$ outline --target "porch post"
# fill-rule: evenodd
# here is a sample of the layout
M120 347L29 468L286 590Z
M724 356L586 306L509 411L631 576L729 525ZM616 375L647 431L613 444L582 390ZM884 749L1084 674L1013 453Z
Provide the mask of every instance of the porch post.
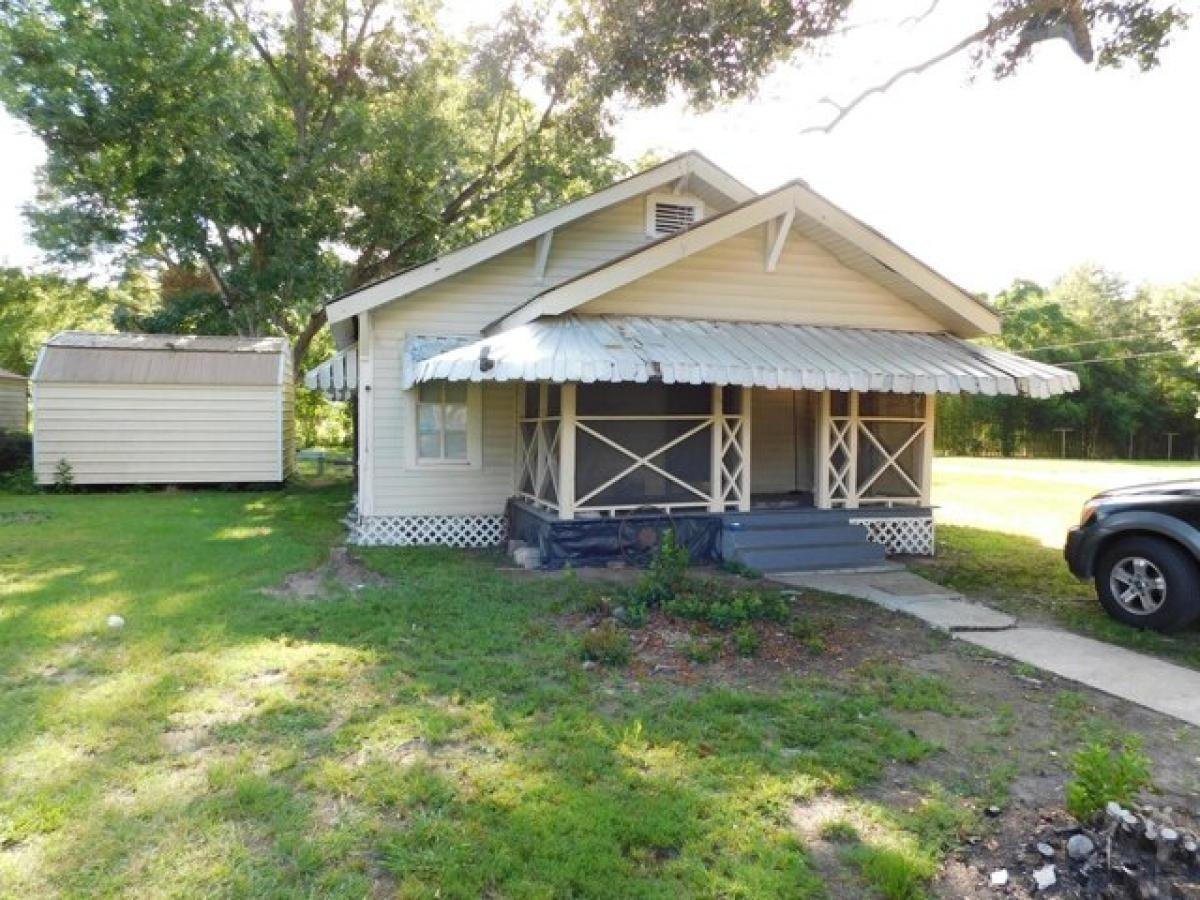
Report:
M921 479L920 484L920 501L923 506L931 506L932 474L934 451L936 404L936 394L926 394L925 398L924 429L920 468Z
M742 467L740 481L739 511L749 511L751 507L751 440L752 418L752 387L742 387L740 392L741 410L741 427L739 433L739 444Z
M821 509L830 509L830 445L831 395L829 390L820 392L818 413L816 418L815 463L816 480L815 489L815 505Z
M715 513L724 512L724 479L722 469L722 453L724 438L723 399L723 386L714 383L711 387L711 413L710 488L709 511Z
M576 417L576 383L564 383L561 387L560 399L561 411L558 452L559 456L558 498L560 519L573 520L575 515Z
M859 508L858 473L860 443L859 438L860 421L859 416L859 392L851 390L848 400L849 427L848 432L850 455L847 477L847 495L846 508Z

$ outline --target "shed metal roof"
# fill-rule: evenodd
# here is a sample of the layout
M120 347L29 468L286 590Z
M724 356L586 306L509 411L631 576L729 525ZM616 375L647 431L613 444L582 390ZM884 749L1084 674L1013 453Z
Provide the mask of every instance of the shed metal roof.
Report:
M25 376L0 368L0 380L18 380L22 381L26 380Z
M290 352L288 342L281 338L250 338L219 336L110 334L63 332L46 341L32 376L34 383L71 383L253 386L280 384L285 375L283 354Z
M709 383L787 389L876 391L902 393L965 393L1019 395L1043 398L1079 389L1076 373L942 334L776 324L622 316L564 316L546 317L421 361L413 367L412 380L490 381L619 382Z

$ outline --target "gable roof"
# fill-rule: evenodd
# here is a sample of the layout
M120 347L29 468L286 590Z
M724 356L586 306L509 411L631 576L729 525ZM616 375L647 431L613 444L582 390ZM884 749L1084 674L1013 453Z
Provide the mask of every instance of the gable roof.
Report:
M756 196L752 190L696 151L689 151L615 183L592 194L516 224L451 252L334 298L326 306L328 322L336 323L405 296L538 238L546 233L576 220L679 180L695 177L735 203L742 203Z
M44 343L30 379L35 383L197 385L278 385L287 377L285 368L289 355L289 345L285 339L276 337L250 338L229 336L117 333L61 332Z
M786 225L826 249L844 265L877 282L944 325L960 338L998 333L1000 318L990 306L961 288L859 220L832 204L802 181L791 181L772 191L604 263L543 291L485 328L488 335L526 324L542 316L561 314L743 232L773 220L786 221Z

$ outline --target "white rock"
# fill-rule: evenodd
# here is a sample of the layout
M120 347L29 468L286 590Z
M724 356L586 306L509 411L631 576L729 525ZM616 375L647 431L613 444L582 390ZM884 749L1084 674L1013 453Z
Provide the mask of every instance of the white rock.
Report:
M1037 852L1043 857L1047 859L1053 859L1055 856L1055 850L1050 844L1043 842L1039 842L1036 846Z
M1095 845L1091 838L1084 834L1076 834L1071 836L1067 843L1066 847L1068 856L1073 860L1080 861L1086 860L1095 850Z
M541 555L539 551L536 547L521 547L514 552L513 557L516 564L526 569L535 569L540 567L542 563Z
M124 627L125 623L125 619L123 617L114 614L107 617L107 625L111 628L118 629Z
M992 872L990 876L990 886L996 888L1006 886L1009 880L1009 874L1007 869L1000 869Z
M1106 807L1106 812L1109 817L1115 819L1122 819L1125 812L1122 806L1114 801L1110 801Z
M1047 890L1055 885L1057 880L1055 868L1051 863L1033 872L1033 876L1036 888L1039 891Z

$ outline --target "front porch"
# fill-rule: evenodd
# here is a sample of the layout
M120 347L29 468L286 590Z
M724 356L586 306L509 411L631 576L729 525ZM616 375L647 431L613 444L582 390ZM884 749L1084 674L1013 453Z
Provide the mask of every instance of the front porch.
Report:
M648 508L670 514L700 511L719 513L766 508L856 509L860 508L929 507L935 404L931 395L773 390L715 385L617 384L538 383L522 385L517 416L517 497L564 520L623 515Z
M635 563L649 537L671 527L696 562L737 562L762 571L877 564L887 553L933 553L933 528L929 497L934 411L933 399L927 396L656 383L587 384L539 382L521 385L517 418L517 492L508 512L511 536L537 547L547 565L600 564L619 557Z

